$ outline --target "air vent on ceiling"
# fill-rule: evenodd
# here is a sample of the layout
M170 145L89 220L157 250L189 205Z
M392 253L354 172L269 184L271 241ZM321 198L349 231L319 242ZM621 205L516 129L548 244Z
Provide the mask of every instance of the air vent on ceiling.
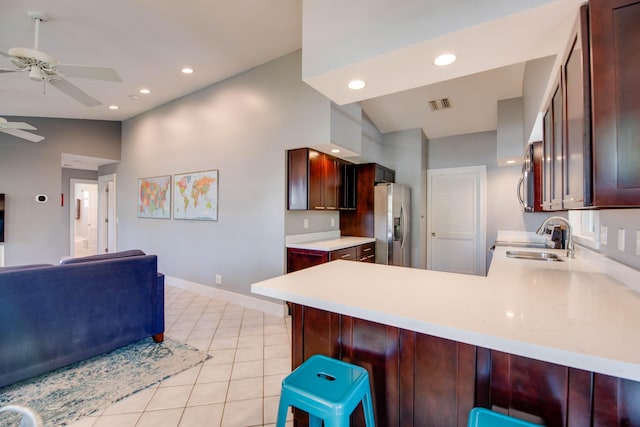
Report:
M449 98L441 98L443 99L438 99L429 101L429 104L432 111L437 111L439 110L451 108L452 106L450 101Z

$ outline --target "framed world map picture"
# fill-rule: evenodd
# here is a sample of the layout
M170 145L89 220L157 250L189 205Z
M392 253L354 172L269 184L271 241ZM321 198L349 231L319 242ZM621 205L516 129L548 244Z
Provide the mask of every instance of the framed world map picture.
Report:
M173 190L174 199L173 218L178 219L204 220L217 221L218 217L218 170L210 170L208 171L194 172L174 175Z
M137 207L138 217L143 218L150 218L171 219L171 175L138 179L138 202Z

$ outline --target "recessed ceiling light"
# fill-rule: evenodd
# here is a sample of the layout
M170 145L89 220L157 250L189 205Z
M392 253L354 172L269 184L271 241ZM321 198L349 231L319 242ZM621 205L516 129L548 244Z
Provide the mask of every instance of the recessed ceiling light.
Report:
M119 106L115 105L110 105L108 108L111 110L115 110L119 109Z
M129 95L129 98L133 100L139 100L140 98L140 96L136 94L133 94Z
M194 70L190 67L186 67L182 68L181 72L185 74L190 74L194 72Z
M348 83L348 88L352 89L353 90L359 90L365 87L366 85L366 83L364 81L360 80L353 80Z
M456 57L454 54L450 53L446 53L438 56L433 61L434 65L439 66L445 66L450 64L456 61Z
M507 164L515 164L516 162L516 160L510 159L511 160L507 160L506 163Z
M332 149L331 152L334 153L340 153L340 150L338 149Z
M142 94L150 94L151 92L151 90L144 88L142 89L141 89L138 91Z

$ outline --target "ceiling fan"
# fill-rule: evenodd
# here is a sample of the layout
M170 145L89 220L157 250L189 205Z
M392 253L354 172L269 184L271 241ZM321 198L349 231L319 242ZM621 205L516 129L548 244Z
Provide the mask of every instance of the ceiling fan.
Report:
M67 77L83 78L107 81L123 82L114 68L60 64L55 58L39 49L39 32L41 22L46 22L49 18L45 13L29 11L28 16L35 21L35 31L34 48L16 47L9 49L7 53L0 51L0 55L8 57L16 68L0 68L0 73L28 72L31 79L47 83L88 107L94 107L102 103L68 81Z
M24 122L8 122L5 118L0 117L0 131L32 142L38 142L42 141L45 137L24 131L27 130L36 130L36 128Z

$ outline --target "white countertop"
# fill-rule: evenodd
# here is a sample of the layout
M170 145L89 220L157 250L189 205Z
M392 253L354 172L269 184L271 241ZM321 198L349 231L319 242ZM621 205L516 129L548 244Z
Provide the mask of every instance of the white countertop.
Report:
M360 245L368 243L375 242L375 238L348 236L340 236L332 239L292 243L287 243L286 248L292 248L325 251L332 251Z
M444 338L577 368L640 381L640 294L596 269L595 264L580 259L552 262L506 258L507 247L496 247L488 276L484 277L349 261L335 261L253 284L251 289L254 293ZM554 250L557 254L564 255L564 250Z

